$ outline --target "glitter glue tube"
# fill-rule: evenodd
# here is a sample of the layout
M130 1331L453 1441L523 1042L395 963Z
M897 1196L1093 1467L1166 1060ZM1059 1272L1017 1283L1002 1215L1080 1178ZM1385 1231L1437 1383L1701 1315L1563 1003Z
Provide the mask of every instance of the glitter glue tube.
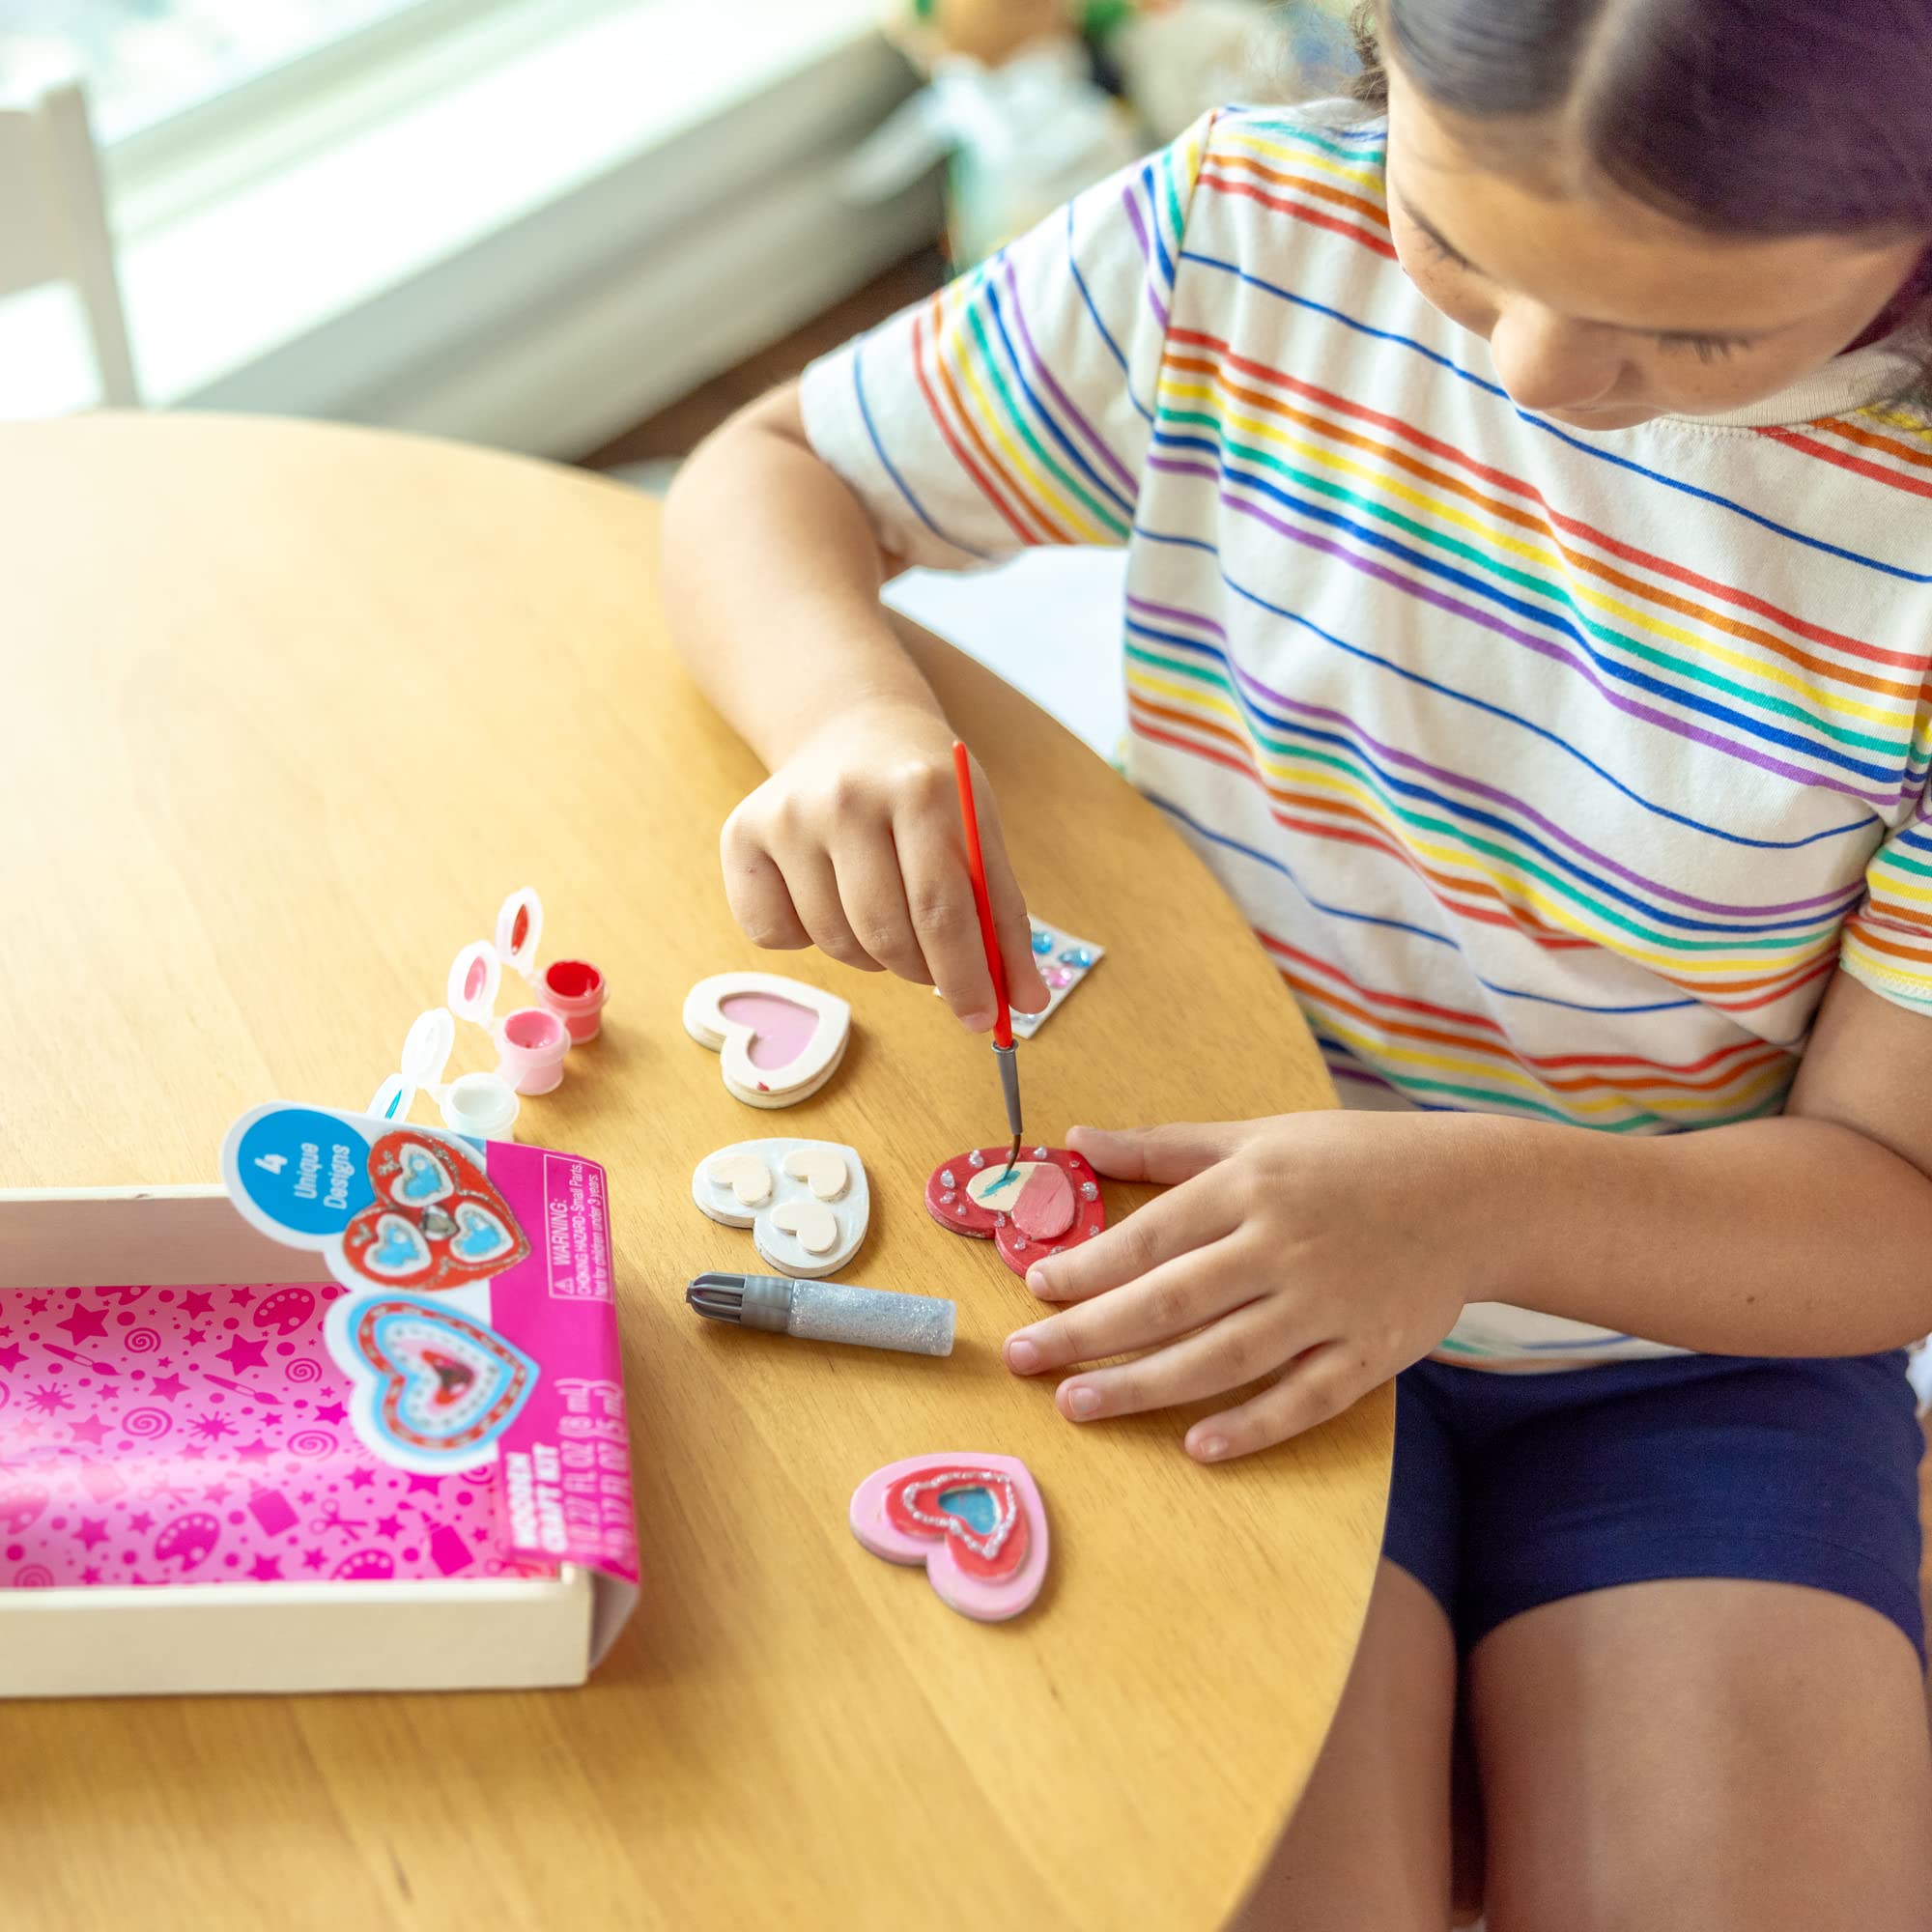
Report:
M953 1346L956 1306L952 1300L892 1293L818 1280L717 1272L696 1276L687 1288L687 1303L706 1319L808 1339L937 1356L950 1355Z

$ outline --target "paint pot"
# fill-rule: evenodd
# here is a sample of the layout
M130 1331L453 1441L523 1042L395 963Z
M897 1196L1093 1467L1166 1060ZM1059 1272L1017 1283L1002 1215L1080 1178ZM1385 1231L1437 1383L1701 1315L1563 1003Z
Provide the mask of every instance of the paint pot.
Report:
M494 1012L502 976L502 962L490 941L478 941L464 949L452 963L446 986L446 1002L455 1014L488 1032L499 1055L497 1071L519 1094L535 1095L553 1092L563 1079L565 1058L572 1042L564 1021L543 1007L523 1007L499 1021Z
M533 1095L551 1093L561 1083L571 1037L562 1019L545 1009L533 1007L513 1011L495 1027L500 1054L499 1071L519 1094Z
M543 970L536 986L538 998L564 1025L573 1043L582 1043L596 1038L601 1029L601 1012L608 997L608 984L601 971L587 962L576 960L555 961Z
M404 1043L400 1070L383 1081L365 1111L382 1122L398 1122L408 1120L418 1091L426 1092L436 1101L445 1125L455 1132L479 1140L514 1138L510 1130L521 1107L510 1082L495 1072L469 1073L446 1085L442 1079L454 1047L456 1023L447 1008L437 1008L418 1016Z
M601 1013L610 990L605 975L593 965L581 959L553 960L546 968L537 964L544 921L542 902L533 888L512 894L498 910L494 947L501 961L523 979L538 1002L563 1021L573 1045L595 1039L601 1030Z
M505 1080L496 1073L479 1072L463 1075L437 1094L444 1123L457 1133L479 1140L503 1138L520 1112L516 1094Z

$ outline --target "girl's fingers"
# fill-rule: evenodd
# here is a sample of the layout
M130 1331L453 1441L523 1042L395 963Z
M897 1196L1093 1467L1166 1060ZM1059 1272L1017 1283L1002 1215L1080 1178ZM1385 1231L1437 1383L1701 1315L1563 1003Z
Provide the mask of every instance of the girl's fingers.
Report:
M996 801L981 779L975 787L980 809L989 902L1006 975L1010 1006L1023 1012L1033 1013L1042 1011L1051 998L1032 947L1032 930L1024 897L1008 854Z
M1208 1124L1178 1123L1152 1128L1116 1131L1080 1126L1070 1130L1067 1144L1103 1175L1123 1180L1172 1184L1185 1181L1231 1155L1244 1140L1252 1123L1225 1122Z
M873 962L897 976L921 983L928 983L927 966L913 925L896 853L889 837L873 834L835 842L832 851L838 896L847 923L859 945Z
M1373 1385L1348 1364L1346 1351L1331 1343L1307 1351L1272 1386L1236 1407L1208 1418L1190 1427L1185 1438L1186 1452L1200 1462L1231 1461L1272 1446L1334 1418L1355 1403Z
M894 821L893 832L911 922L929 977L957 1017L982 1030L994 1022L995 1000L970 876L965 864L955 803L949 815L930 808L907 811Z
M1246 1301L1254 1292L1254 1283L1234 1260L1232 1243L1221 1241L1173 1259L1115 1293L1090 1300L1009 1335L1003 1352L1008 1366L1014 1372L1031 1376L1156 1347L1211 1321Z
M1043 1300L1062 1302L1084 1300L1135 1281L1162 1264L1230 1235L1241 1220L1239 1205L1207 1177L1165 1193L1090 1241L1063 1255L1035 1263L1026 1275L1027 1286Z
M835 960L865 971L880 970L860 943L846 918L831 860L821 848L775 853L793 905L812 944Z
M1063 1414L1077 1422L1143 1412L1199 1401L1243 1386L1279 1368L1297 1351L1287 1329L1291 1315L1276 1296L1236 1308L1206 1327L1136 1361L1091 1371L1061 1383L1056 1400Z
M810 936L796 910L782 873L764 849L737 833L734 822L728 820L720 846L727 903L735 922L753 945L770 950L799 950L810 945Z

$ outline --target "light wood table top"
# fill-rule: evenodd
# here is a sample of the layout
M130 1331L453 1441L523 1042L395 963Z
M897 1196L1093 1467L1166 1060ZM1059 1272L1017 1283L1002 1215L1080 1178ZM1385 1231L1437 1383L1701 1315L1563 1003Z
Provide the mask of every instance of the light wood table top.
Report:
M12 1932L118 1927L547 1927L1212 1928L1234 1906L1303 1783L1339 1696L1376 1566L1392 1423L1388 1393L1272 1455L1213 1470L1187 1462L1175 1414L1076 1429L998 1362L998 1342L1035 1307L987 1244L947 1238L922 1210L924 1175L999 1125L995 1069L926 991L806 956L757 956L730 924L716 872L717 828L760 772L674 665L657 602L652 505L620 487L528 462L361 432L237 420L101 417L0 432L0 1185L212 1181L228 1120L270 1096L361 1106L463 942L485 933L506 891L538 885L554 948L599 961L613 985L604 1037L518 1127L609 1166L645 1578L639 1612L582 1692L0 1706L0 1916ZM926 639L918 653L1000 792L1021 878L1039 915L1110 946L1106 960L1023 1055L1032 1125L1231 1118L1333 1104L1302 1020L1240 918L1159 814L1041 713L970 661ZM750 1237L701 1220L687 1193L694 1162L732 1139L792 1129L856 1144L872 1174L874 1231L848 1279L957 1298L960 1346L941 1362L717 1330L682 1305L690 1273L753 1264ZM1055 1556L1042 1601L1016 1625L980 1627L945 1609L919 1575L865 1554L845 1525L852 1488L886 1461L925 1451L1003 1451L1027 1461L1047 1498ZM779 1117L739 1106L679 1022L682 994L706 973L763 965L837 989L856 1008L849 1058L821 1095Z

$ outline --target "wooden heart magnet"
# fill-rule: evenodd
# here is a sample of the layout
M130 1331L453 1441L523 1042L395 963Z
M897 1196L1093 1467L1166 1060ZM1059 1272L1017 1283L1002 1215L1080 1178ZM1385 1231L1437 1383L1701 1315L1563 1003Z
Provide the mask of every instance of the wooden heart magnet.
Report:
M775 1138L733 1144L707 1156L693 1173L693 1201L703 1213L724 1225L752 1229L759 1255L775 1269L797 1277L823 1278L843 1269L863 1245L869 1224L869 1187L863 1162L854 1148L825 1141Z
M728 1092L745 1103L769 1109L793 1105L817 1092L838 1068L849 1039L851 1017L848 1002L819 989L781 976L745 972L712 976L693 986L682 1010L686 1030L701 1044L720 1053L723 1077Z
M954 1610L980 1621L1001 1621L1019 1615L1036 1601L1046 1575L1049 1546L1046 1517L1038 1489L1023 1463L1002 1455L921 1455L892 1463L868 1476L853 1494L848 1519L857 1540L871 1552L891 1562L924 1565L934 1592Z
M1006 1264L1022 1277L1036 1261L1086 1242L1104 1230L1106 1218L1098 1181L1089 1162L1073 1151L1040 1147L1026 1150L1009 1173L1007 1146L972 1150L942 1164L927 1180L924 1199L928 1213L946 1229L976 1238L992 1240Z

